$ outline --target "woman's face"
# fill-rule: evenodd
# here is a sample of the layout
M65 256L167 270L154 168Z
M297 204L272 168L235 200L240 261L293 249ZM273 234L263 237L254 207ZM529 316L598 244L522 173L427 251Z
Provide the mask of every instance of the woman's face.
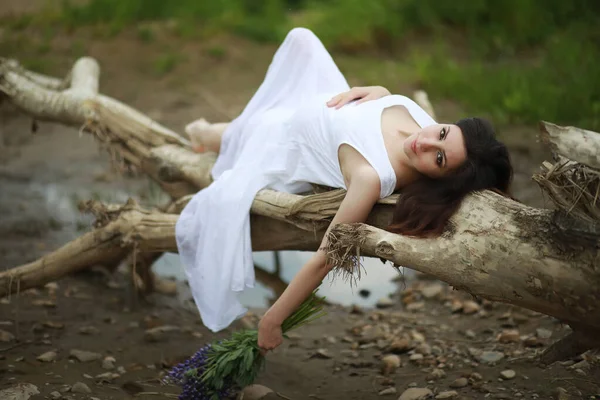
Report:
M446 175L462 165L466 160L466 150L462 132L457 125L449 124L437 124L429 126L410 136L404 142L404 151L411 165L419 172L432 178L440 178Z

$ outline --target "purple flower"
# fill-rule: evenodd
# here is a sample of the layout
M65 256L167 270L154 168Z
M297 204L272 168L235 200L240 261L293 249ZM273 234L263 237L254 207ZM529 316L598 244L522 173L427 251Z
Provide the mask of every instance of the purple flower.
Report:
M219 399L226 398L234 392L225 384L223 389L217 391L208 387L202 382L201 377L205 370L208 356L213 349L210 343L197 351L194 355L183 362L178 364L172 368L165 379L166 383L174 383L182 386L182 391L178 398L181 400L210 400L215 393Z

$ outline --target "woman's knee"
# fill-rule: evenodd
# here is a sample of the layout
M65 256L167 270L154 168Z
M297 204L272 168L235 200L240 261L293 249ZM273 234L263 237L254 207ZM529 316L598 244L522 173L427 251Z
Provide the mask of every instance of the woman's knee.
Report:
M302 27L295 27L288 32L287 37L288 38L300 43L309 45L316 40L316 41L320 41L317 37L310 29Z

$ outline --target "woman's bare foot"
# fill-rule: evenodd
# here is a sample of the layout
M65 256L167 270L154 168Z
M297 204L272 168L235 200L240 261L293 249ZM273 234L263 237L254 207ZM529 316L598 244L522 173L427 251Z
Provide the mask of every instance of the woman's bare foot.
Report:
M229 123L219 123L211 124L205 118L201 118L192 122L185 127L185 131L192 143L193 151L200 153L210 151L218 153L220 149L221 141L223 133Z

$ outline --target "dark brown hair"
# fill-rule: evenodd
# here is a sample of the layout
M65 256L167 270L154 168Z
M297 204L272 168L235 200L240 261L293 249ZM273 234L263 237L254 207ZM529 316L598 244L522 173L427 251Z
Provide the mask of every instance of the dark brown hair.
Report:
M510 196L509 189L512 178L513 172L508 151L505 145L496 139L494 129L488 121L480 118L467 118L459 121L455 124L462 130L466 149L467 159L458 169L448 176L438 179L423 177L401 189L389 231L409 236L426 237L438 236L443 233L450 218L458 209L464 197L470 192L488 189Z

